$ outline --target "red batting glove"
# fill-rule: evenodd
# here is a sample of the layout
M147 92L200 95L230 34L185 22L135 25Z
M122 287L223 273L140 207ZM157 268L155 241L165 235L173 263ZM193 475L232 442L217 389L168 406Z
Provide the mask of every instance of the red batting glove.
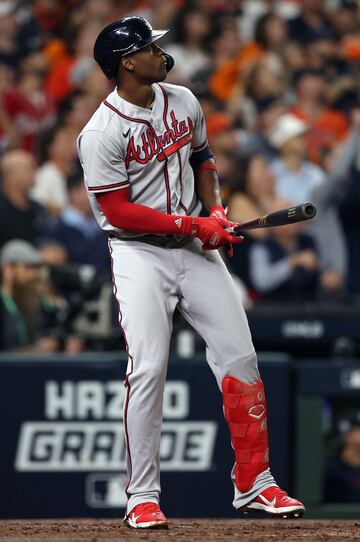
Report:
M226 210L220 205L216 205L211 208L210 212L210 216L217 220L219 224L225 228L232 227L238 225L238 223L227 220L227 208ZM225 244L227 251L228 256L231 257L233 256L233 248L232 244L234 241ZM238 237L235 239L240 239L238 243L242 241L244 237ZM210 249L207 247L202 247L206 250Z
M223 225L220 224L218 220L212 217L192 217L192 234L199 238L203 243L203 250L215 250L229 243L233 243L237 244L241 242L242 238L235 237L226 231Z

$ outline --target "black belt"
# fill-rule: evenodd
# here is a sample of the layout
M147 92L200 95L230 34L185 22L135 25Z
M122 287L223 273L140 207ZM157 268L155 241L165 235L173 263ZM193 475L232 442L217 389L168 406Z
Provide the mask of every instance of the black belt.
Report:
M164 248L180 248L190 243L193 239L192 237L186 236L164 235L166 236L151 235L141 236L137 237L125 238L120 237L114 234L110 234L109 236L111 239L116 238L120 239L123 241L138 241Z

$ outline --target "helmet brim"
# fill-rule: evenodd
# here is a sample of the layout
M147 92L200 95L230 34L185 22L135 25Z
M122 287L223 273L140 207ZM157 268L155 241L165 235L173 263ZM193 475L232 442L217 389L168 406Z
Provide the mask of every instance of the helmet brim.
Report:
M153 42L161 38L169 32L169 29L164 29L160 30L153 30L152 33L152 42Z
M122 54L123 57L128 56L135 54L143 49L147 47L156 41L160 39L169 32L169 29L164 29L162 30L153 30L152 33L151 38L145 43L140 48L139 46L136 50L123 55Z

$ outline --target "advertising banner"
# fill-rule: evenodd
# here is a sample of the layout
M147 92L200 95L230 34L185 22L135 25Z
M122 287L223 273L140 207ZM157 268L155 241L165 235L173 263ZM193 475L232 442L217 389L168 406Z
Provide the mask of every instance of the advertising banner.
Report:
M1 434L0 457L2 487L0 513L1 518L62 517L121 517L125 508L126 466L126 451L123 433L123 403L125 391L123 381L127 361L99 354L98 360L93 357L20 360L14 357L0 360L0 404ZM233 517L237 514L232 508L232 485L230 478L233 456L227 427L222 412L222 399L215 380L205 362L196 360L173 360L170 364L164 393L163 410L164 416L160 450L162 481L162 500L164 511L171 517ZM262 363L262 374L266 384L270 415L271 460L273 471L281 485L288 487L288 439L289 411L288 368L287 363L270 362Z

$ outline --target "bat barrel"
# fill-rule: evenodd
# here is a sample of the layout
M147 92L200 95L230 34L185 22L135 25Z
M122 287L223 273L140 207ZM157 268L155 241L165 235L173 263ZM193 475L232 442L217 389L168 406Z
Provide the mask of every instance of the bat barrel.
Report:
M312 219L316 214L317 210L314 204L310 202L306 202L297 206L277 211L243 224L240 224L234 227L228 229L228 231L234 235L241 234L241 231L262 228L268 228L292 224L298 222Z

